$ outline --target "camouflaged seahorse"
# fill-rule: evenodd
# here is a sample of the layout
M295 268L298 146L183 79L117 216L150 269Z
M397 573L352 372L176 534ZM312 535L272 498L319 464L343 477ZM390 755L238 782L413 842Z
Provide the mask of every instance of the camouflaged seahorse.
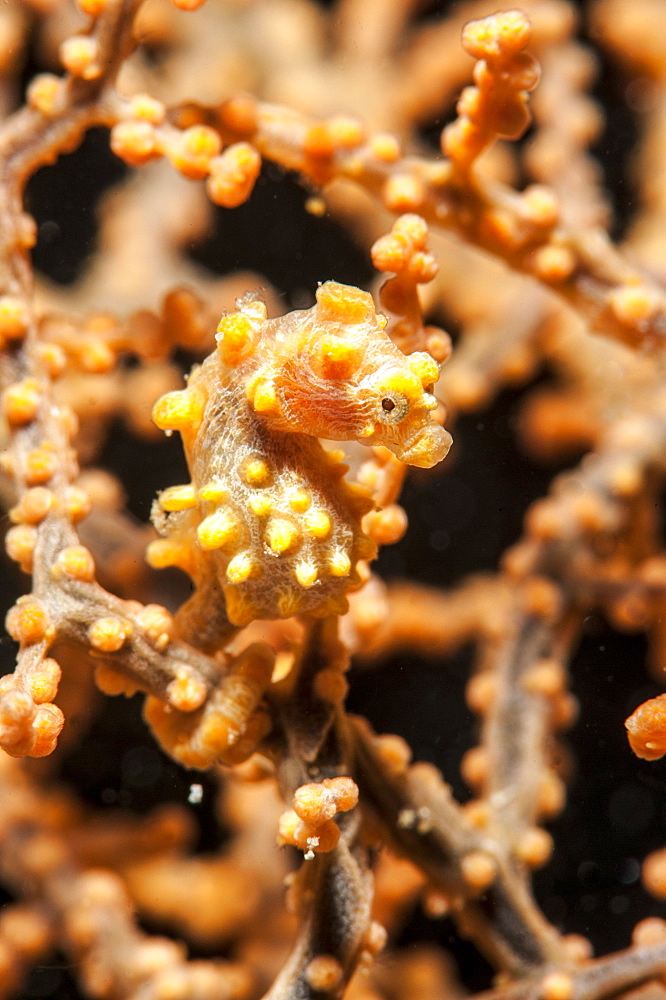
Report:
M385 334L383 317L377 317L370 294L329 281L318 288L315 307L268 321L264 304L247 296L219 324L216 350L191 373L187 389L162 396L154 408L153 419L160 428L181 432L192 482L163 491L156 505L155 522L167 537L152 544L148 556L153 565L179 564L199 583L207 575L225 595L227 619L240 626L256 618L278 618L300 613L319 615L342 613L346 608L345 593L360 583L355 564L374 555L375 544L361 532L360 519L373 505L366 490L345 480L340 455L324 450L317 438L386 446L403 462L429 468L444 458L450 443L450 435L431 419L437 402L429 390L438 377L438 366L427 353L402 354Z

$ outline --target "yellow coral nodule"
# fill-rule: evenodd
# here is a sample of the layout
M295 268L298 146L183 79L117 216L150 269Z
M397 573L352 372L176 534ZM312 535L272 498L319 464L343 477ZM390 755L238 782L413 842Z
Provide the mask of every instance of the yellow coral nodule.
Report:
M196 431L201 423L205 404L203 397L199 392L188 388L168 393L158 399L153 408L152 415L153 422L161 429L169 432L173 430L186 431Z
M318 316L321 321L334 321L355 324L375 320L375 307L371 294L353 286L344 285L334 281L328 281L319 286L316 293L317 309Z
M190 484L169 487L160 494L159 501L162 509L168 512L175 512L196 507L196 497L194 487Z
M256 413L263 415L279 415L280 411L279 403L274 382L271 378L261 377L258 379L249 383L247 391L249 401Z
M258 565L249 552L244 552L238 554L231 559L227 567L226 574L228 581L233 584L239 584L244 582L257 572Z
M330 335L322 337L317 346L317 358L321 377L334 380L349 379L358 368L362 358L362 349L360 344L351 343L339 336Z
M217 328L217 338L218 349L226 365L235 366L251 354L254 335L254 328L250 319L242 313L236 312L223 317Z
M227 498L228 492L221 481L212 480L201 487L198 491L198 499L202 501L217 503Z
M332 522L330 517L326 511L320 509L316 509L309 512L304 519L305 530L312 537L318 539L325 539L330 533L332 526Z
M415 352L407 357L407 363L411 371L414 375L421 383L423 387L427 387L435 383L439 377L439 365L430 355L425 352Z
M332 553L328 561L328 567L331 575L338 577L343 577L348 575L351 569L351 560L348 554L341 549Z
M273 505L270 496L266 494L261 494L251 497L248 501L248 507L256 517L264 517L270 514Z
M287 498L289 506L296 513L302 513L310 507L311 501L311 495L309 491L302 487L295 487L287 491Z
M281 518L276 518L269 522L266 531L266 540L271 550L276 554L281 554L289 550L296 542L301 534L295 524L288 520Z
M314 585L318 579L318 569L315 563L311 561L302 561L295 566L295 576L298 582L303 588L308 589Z
M201 547L206 550L212 550L222 547L237 536L238 530L238 523L226 510L219 510L204 519L197 528L197 539Z
M270 479L271 475L270 467L267 462L260 458L254 458L247 462L242 469L241 473L242 477L247 484L251 486L260 487L266 485Z

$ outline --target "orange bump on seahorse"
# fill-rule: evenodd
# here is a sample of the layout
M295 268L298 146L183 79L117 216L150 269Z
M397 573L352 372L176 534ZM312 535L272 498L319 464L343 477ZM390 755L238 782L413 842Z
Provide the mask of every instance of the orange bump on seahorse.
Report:
M339 456L324 449L317 438L386 446L403 462L429 469L447 455L451 436L431 418L437 403L430 390L438 376L438 364L424 351L404 356L384 332L385 320L377 315L370 294L329 280L318 288L315 307L269 320L263 303L248 295L218 324L217 349L192 372L186 389L163 396L155 405L152 418L161 429L181 432L192 482L165 490L159 498L154 519L166 537L153 543L148 554L153 565L180 564L197 582L212 575L225 597L228 621L240 626L256 618L278 618L300 613L321 615L345 612L345 593L359 584L356 562L374 556L375 544L361 532L360 520L373 505L367 490L346 480Z

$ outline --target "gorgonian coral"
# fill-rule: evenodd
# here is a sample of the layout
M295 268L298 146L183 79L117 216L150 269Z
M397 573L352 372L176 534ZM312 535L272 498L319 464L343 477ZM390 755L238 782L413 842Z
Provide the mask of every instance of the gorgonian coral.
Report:
M608 237L608 208L589 149L600 127L599 110L587 95L593 58L576 38L575 9L561 0L529 0L524 9L493 13L484 0L433 15L410 3L344 0L327 13L304 0L183 3L179 12L160 0L79 0L78 7L13 0L0 11L0 329L6 555L33 583L8 609L7 631L18 647L18 666L0 680L0 871L13 897L0 916L0 994L18 993L29 966L64 952L87 996L147 1000L230 998L396 1000L460 995L442 948L401 949L400 932L416 900L478 949L460 973L476 989L482 954L499 976L484 982L500 998L603 1000L661 979L666 962L665 924L655 918L638 924L630 947L594 960L590 942L565 928L560 896L533 890L532 872L549 861L554 843L542 824L562 812L571 768L559 734L577 719L568 669L594 615L647 635L653 674L664 675L664 560L660 507L665 469L663 208L663 9L659 3L605 0L594 5L591 31L632 77L625 95L643 129L637 217L623 248ZM504 388L522 386L518 431L532 459L570 465L525 512L524 527L489 573L464 577L452 590L382 580L372 563L380 549L404 538L408 516L399 501L408 466L417 467L411 511L425 530L408 535L401 552L434 572L458 525L470 522L468 570L495 499L456 489L456 456L434 471L450 447L449 426L485 431L485 409ZM416 762L402 735L381 734L346 709L351 663L374 670L375 687L398 688L398 672L379 673L382 658L445 655L471 643L477 652L465 698L480 722L478 746L467 746L460 770L473 795L463 803L432 763ZM44 168L74 150L92 130L124 178L100 203L98 247L70 287L57 288L32 272L59 229L53 218L35 225ZM128 803L102 776L113 757L146 803L164 758L124 747L127 719L91 765L103 783L96 810L49 783L92 757L83 733L97 705L94 682L105 694L141 695L144 718L163 750L191 771L176 802L143 817L107 808ZM298 213L271 227L264 191L286 202L296 182L311 241L297 261L289 239L267 252ZM645 701L627 724L637 753L656 759L666 745L660 697ZM116 475L134 446L153 526L128 517ZM319 255L333 231L357 238L356 267ZM234 267L204 270L188 250L206 234ZM414 674L419 721L453 704L453 678L440 705ZM645 863L644 884L657 897L665 895L662 853ZM623 809L622 786L609 824L639 822L648 808ZM224 959L193 959L154 926ZM298 266L300 287L284 288L278 278L285 255ZM450 748L460 729L460 711L432 736ZM427 482L444 484L435 500L413 503ZM249 244L256 272L240 274L241 248ZM167 454L156 484L144 485L156 456ZM624 886L639 878L633 854L622 867ZM207 808L197 852L192 816ZM370 264L384 277L368 292ZM34 977L25 990L54 994ZM167 453L161 432L179 439Z

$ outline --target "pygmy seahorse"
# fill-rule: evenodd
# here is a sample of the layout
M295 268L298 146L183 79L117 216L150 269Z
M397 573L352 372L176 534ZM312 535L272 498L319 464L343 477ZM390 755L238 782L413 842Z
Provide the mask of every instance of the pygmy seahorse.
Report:
M438 364L424 351L404 356L384 333L385 319L377 314L370 294L329 280L318 288L315 307L269 320L263 303L248 295L219 323L216 350L192 372L186 389L165 394L155 405L152 418L161 429L181 432L192 483L164 490L157 503L153 518L165 537L151 544L148 557L153 565L177 564L188 571L197 585L223 593L228 621L240 626L256 618L278 618L300 613L327 615L346 611L345 593L360 583L356 562L374 556L375 545L361 530L360 519L373 505L366 490L345 480L339 454L325 450L317 438L385 446L406 464L433 467L448 451L451 436L431 418L437 403L430 390L438 375Z

